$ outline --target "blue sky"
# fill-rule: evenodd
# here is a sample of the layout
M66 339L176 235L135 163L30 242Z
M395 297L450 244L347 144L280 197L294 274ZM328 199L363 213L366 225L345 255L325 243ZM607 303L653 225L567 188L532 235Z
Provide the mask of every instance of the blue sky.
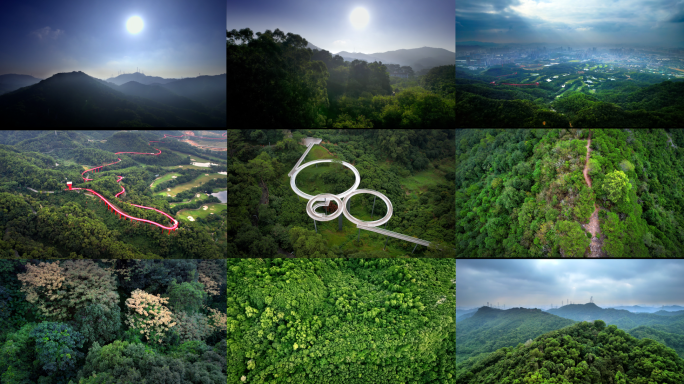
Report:
M598 306L621 304L629 305L644 304L684 305L684 260L646 259L591 260L587 259L540 259L472 260L456 259L456 298L458 307L469 307L482 306L485 302L505 304L507 309L513 306L534 307L554 305L560 306L562 300L569 300L576 304L584 304L589 302L591 295Z
M454 20L453 16L454 0L335 0L248 0L246 1L229 1L227 12L227 30L250 28L255 33L278 29L286 33L298 34L314 45L334 53L342 51L359 52L368 54L403 49L427 47L440 48L455 52ZM364 7L369 13L369 23L363 28L355 28L350 20L351 12L358 7Z
M632 44L669 47L684 47L684 0L456 0L456 32L458 41L475 41L501 43L534 43L541 42L552 43L564 46L607 46L619 44Z
M216 75L225 73L225 16L226 2L222 0L136 0L103 1L99 0L22 0L3 3L0 13L0 74L14 73L31 75L40 78L47 78L59 72L81 71L96 78L107 78L121 70L132 74L138 66L148 75L169 78L194 77L198 75ZM130 34L126 27L127 19L136 15L142 18L145 27L138 34Z

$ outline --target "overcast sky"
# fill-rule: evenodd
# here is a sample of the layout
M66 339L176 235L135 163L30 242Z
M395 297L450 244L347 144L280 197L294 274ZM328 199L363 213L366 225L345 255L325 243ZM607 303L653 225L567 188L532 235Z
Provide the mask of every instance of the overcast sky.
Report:
M228 2L227 30L250 28L255 33L278 29L286 34L291 33L299 35L315 46L336 53L341 51L358 52L368 54L404 49L427 47L442 48L455 53L454 18L454 0L339 0L335 1L307 0L246 0ZM362 28L355 28L350 20L351 13L357 6L367 10L369 17L367 25Z
M514 306L535 307L554 305L560 306L562 300L569 300L576 304L588 303L592 295L595 304L600 307L608 305L634 305L641 304L684 305L684 260L624 260L563 260L553 259L469 260L457 259L456 264L456 295L458 307L478 307L487 302L505 304L507 309Z
M458 42L473 41L504 43L552 43L564 46L599 46L617 44L634 44L684 48L684 0L457 0L456 5L456 32Z
M90 0L23 0L19 1L4 1L0 10L0 74L27 74L39 78L47 78L59 72L81 71L93 77L104 79L120 70L132 73L139 67L148 75L168 78L195 77L200 73L204 75L218 75L226 72L225 28L225 0L120 0L112 1ZM139 16L144 22L143 30L136 34L130 34L126 27L127 21L131 16Z

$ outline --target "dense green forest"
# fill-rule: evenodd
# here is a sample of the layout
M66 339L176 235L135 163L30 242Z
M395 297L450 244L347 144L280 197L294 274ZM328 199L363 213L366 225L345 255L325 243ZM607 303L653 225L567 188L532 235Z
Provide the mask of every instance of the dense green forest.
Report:
M226 260L108 260L0 260L0 381L4 384L31 384L159 383L226 384Z
M651 383L668 384L676 384L684 382L684 359L678 356L675 351L652 339L637 339L614 325L607 326L603 320L596 320L592 322L583 322L550 332L514 347L504 347L492 353L474 365L457 371L456 382L468 384L483 383L511 384L516 383L542 383L547 384L578 383L647 384Z
M663 80L662 76L625 70L593 67L589 70L584 70L585 63L564 63L539 70L540 75L509 65L504 68L493 68L482 73L458 69L456 73L456 107L459 112L458 127L469 128L477 127L582 128L600 127L609 128L678 128L684 120L684 79ZM493 82L502 81L496 76L502 73L513 74L504 78L506 82L514 84L531 84L538 82L537 86L511 86Z
M500 348L508 346L514 346L536 337L544 333L574 324L575 321L544 312L539 309L513 308L504 311L485 306L480 308L470 317L457 323L456 356L456 363L471 366L489 353L493 352Z
M299 143L306 135L323 139L320 145L315 145L303 163L319 158L331 158L351 163L359 170L361 181L359 187L379 191L392 200L393 216L387 224L388 230L433 242L441 249L418 246L413 256L454 257L454 166L454 130L311 130L295 131L242 129L228 131L228 178L230 222L228 230L228 257L335 257L381 257L410 255L415 244L367 231L360 231L346 219L315 223L306 213L307 200L293 193L288 174L307 147ZM342 193L354 184L354 175L350 170L331 163L305 169L297 176L297 185L308 193ZM354 196L351 202L351 214L362 220L370 220L374 213L376 221L387 209L379 198L373 207L373 196L367 194ZM339 230L340 220L344 227Z
M572 304L556 309L551 309L547 311L552 314L577 321L586 321L600 319L609 324L613 324L639 339L648 338L655 340L675 350L680 356L684 358L684 311L659 311L655 313L635 313L628 311L609 308L601 308L592 303L578 305Z
M226 160L171 138L161 139L165 134L182 135L177 131L130 132L56 131L7 131L0 140L0 233L4 234L0 241L0 255L5 258L44 258L59 257L82 258L223 258L226 253L226 210L190 221L179 218L179 227L169 235L158 228L122 220L113 214L95 197L72 191L66 191L66 181L73 181L73 187L93 189L130 215L168 225L170 220L156 211L133 207L130 203L156 208L176 217L180 210L197 208L202 204L220 201L212 195L200 200L184 201L196 195L226 190L225 178L219 178L185 190L172 197L157 194L161 186L149 187L155 179L172 171L179 175L178 179L191 181L203 176L210 169L188 165L192 156L202 157L217 164L209 172L226 172ZM119 157L122 161L105 167L100 172L89 174L92 181L84 182L80 172L98 165L116 162ZM158 156L127 154L114 155L117 151L156 153L151 144L163 152ZM170 181L161 187L172 187L179 182ZM125 195L114 196L123 189L127 189ZM116 175L125 177L118 184Z
M635 130L625 129L569 129L457 130L456 143L456 220L457 254L469 257L580 257L594 253L610 257L681 257L684 246L684 131L656 129ZM599 233L594 240L597 250L591 251L592 236L586 228L597 206ZM591 134L590 159L586 164L588 138ZM583 176L585 166L592 184L588 186Z
M455 299L455 265L453 260L439 259L349 259L345 258L321 259L228 259L228 382L267 383L454 383L455 332L454 323Z
M278 29L274 31L257 32L255 38L250 28L227 31L227 50L228 98L232 113L230 118L235 125L275 128L452 128L455 122L454 85L455 65L432 68L426 75L415 76L410 69L410 82L398 82L390 81L388 66L378 62L369 63L359 60L348 62L336 54L334 58L330 52L309 49L307 40L293 33L285 34Z

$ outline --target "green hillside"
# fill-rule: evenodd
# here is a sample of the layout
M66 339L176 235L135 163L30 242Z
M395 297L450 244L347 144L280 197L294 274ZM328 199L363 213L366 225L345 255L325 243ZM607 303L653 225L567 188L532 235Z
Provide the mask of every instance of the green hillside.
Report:
M593 323L584 322L550 332L513 348L502 348L491 354L473 366L457 370L456 382L460 384L495 384L534 383L552 384L579 383L646 384L654 383L663 384L679 384L684 382L684 360L677 355L675 351L654 340L648 339L639 340L614 325L606 326L605 322L598 320Z
M574 324L574 321L566 319L544 312L539 309L514 308L507 310L501 310L488 307L482 307L471 317L457 323L457 343L456 360L457 364L462 363L471 358L474 361L483 354L487 354L503 347L511 347L550 331Z
M635 313L624 310L618 310L610 308L606 309L601 308L592 303L585 304L575 304L567 305L557 309L551 309L547 312L558 316L577 321L590 321L599 319L604 321L608 324L613 324L622 329L631 329L641 325L653 325L657 324L664 325L671 324L679 321L684 320L684 316L662 316L654 314L642 313Z

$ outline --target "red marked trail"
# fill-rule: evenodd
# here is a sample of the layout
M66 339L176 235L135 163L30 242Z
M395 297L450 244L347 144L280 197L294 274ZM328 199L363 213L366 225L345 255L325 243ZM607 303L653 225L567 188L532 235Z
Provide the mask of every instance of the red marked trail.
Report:
M599 240L597 235L600 235L600 229L598 217L599 207L594 203L595 209L591 216L590 220L588 224L582 225L592 236L590 251L589 257L600 257L600 247ZM591 149L590 150L591 138L591 131L586 148L587 148L587 152L585 166L583 173L587 185L591 188L591 180L588 175L588 168L589 160Z

